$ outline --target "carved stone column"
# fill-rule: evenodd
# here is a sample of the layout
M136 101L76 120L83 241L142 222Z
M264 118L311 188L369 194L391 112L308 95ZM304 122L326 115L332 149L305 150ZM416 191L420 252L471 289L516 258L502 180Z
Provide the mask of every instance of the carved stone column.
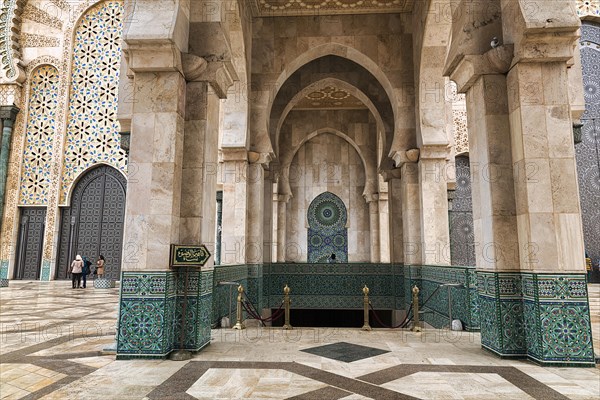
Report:
M447 186L447 162L448 150L446 146L428 146L421 149L418 165L421 213L421 243L422 263L426 265L450 265L450 257Z

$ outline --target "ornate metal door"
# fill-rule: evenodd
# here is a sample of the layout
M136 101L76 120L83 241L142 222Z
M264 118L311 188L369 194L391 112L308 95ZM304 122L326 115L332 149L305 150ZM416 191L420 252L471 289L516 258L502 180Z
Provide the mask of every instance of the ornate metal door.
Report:
M94 263L101 254L106 258L105 277L112 279L119 279L121 267L121 258L123 243L123 233L125 206L126 182L121 173L109 166L101 166L88 172L85 176L81 178L73 192L71 207L62 210L62 217L59 255L59 263L56 279L66 279L69 264L77 254L88 257Z
M16 266L14 279L33 280L39 279L41 264L43 240L45 227L46 209L37 207L21 208L20 225L17 249Z

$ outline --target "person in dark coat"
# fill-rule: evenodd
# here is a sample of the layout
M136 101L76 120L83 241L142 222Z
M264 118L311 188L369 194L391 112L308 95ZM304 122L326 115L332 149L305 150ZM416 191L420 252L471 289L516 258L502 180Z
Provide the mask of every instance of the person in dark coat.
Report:
M90 269L92 262L85 256L84 255L83 260L82 276L83 284L83 288L85 289L86 287L87 277L91 272L91 267Z

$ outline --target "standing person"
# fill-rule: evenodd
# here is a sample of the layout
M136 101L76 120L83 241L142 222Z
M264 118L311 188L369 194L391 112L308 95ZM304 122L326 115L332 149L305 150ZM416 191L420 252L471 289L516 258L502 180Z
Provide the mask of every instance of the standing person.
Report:
M72 263L70 269L70 271L72 275L72 287L73 289L78 288L80 288L81 280L81 276L84 264L81 256L77 255L75 259Z
M97 276L98 278L102 278L104 276L105 260L104 256L102 255L100 255L98 260L97 261Z
M85 290L86 286L87 280L87 275L89 275L91 271L90 267L91 267L92 262L85 256L84 255L83 260L82 276L83 282L83 287Z

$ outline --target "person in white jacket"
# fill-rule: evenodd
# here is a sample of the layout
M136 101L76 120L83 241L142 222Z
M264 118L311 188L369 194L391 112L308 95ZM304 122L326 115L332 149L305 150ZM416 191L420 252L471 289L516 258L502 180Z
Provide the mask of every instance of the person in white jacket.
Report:
M73 289L77 288L81 288L81 278L83 266L83 260L81 256L77 255L75 259L72 263L70 269L70 270L72 277L72 287Z

